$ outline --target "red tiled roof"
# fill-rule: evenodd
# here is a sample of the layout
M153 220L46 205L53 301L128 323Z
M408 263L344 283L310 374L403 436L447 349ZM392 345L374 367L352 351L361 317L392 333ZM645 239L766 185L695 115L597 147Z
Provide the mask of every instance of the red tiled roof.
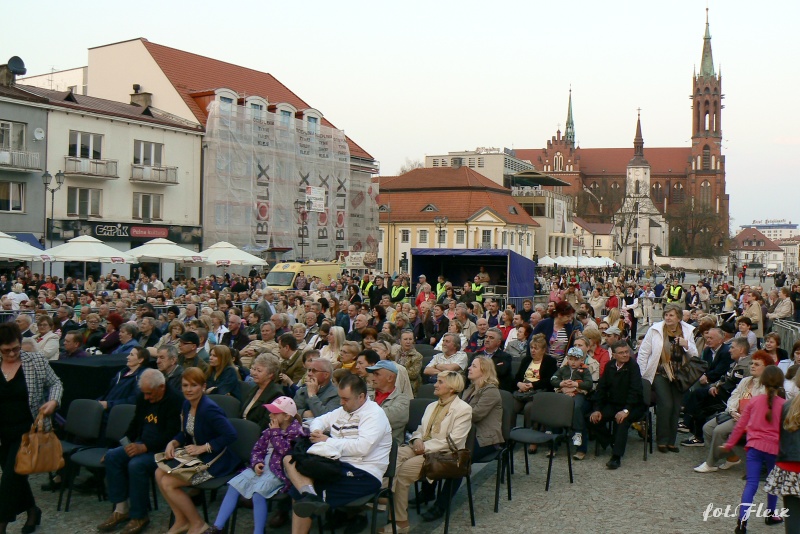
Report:
M624 174L628 164L633 157L633 147L629 148L581 148L576 150L576 155L579 159L581 174L602 174L604 169L609 174ZM644 156L650 165L652 174L667 174L671 172L677 174L685 173L690 164L691 147L645 147ZM539 169L542 165L538 160L542 153L542 149L515 149L518 159L529 160Z
M782 249L758 230L753 228L745 228L738 235L733 238L730 248L732 250L743 250L747 251L751 250L764 251L782 251ZM753 245L749 243L755 242L758 243L759 241L763 241L764 245Z
M390 212L380 214L380 222L433 222L434 217L446 216L451 222L464 222L488 208L508 224L526 224L532 227L539 227L536 222L512 196L510 190L492 181L467 167L449 168L423 168L415 169L399 176L384 176L379 179L380 195L379 204L390 206ZM422 211L429 205L433 205L439 211ZM511 213L510 207L515 209L516 213Z
M398 176L379 176L380 190L382 194L384 191L429 190L476 189L484 189L504 192L510 196L510 190L496 183L479 173L467 167L462 166L458 168L447 167L439 168L418 168Z
M150 108L133 105L110 100L77 94L61 91L56 91L33 86L17 85L19 89L41 98L53 105L71 109L88 111L110 116L127 118L194 131L201 131L200 127L181 121L174 121L155 112L151 113Z
M573 223L583 228L589 232L594 235L611 235L613 228L613 224L609 223L592 223L578 217L573 217Z
M271 103L288 103L300 110L308 109L312 107L270 74L154 43L142 38L142 43L170 81L200 123L205 124L207 117L205 110L200 107L191 95L196 92L225 87L244 94L261 96ZM372 156L348 137L351 156L373 160ZM323 118L323 124L334 127L327 119Z

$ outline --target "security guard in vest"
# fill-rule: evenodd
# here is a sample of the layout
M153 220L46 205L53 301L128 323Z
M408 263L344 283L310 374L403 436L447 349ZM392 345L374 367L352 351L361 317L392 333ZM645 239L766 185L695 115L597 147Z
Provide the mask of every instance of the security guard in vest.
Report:
M683 291L682 287L675 282L671 282L668 288L667 293L667 303L681 303L683 299Z
M475 294L477 302L482 303L483 301L483 293L485 288L480 280L480 276L476 275L472 284L471 287L472 292Z
M446 281L444 275L440 275L439 274L438 279L436 286L436 293L437 301L441 296L441 295L445 293L446 287Z
M361 293L364 298L368 298L370 288L373 286L373 282L370 279L370 273L365 273L362 279L359 284L359 286Z
M400 276L396 276L393 281L390 295L392 303L403 302L405 301L407 293L406 294L406 289L402 286Z

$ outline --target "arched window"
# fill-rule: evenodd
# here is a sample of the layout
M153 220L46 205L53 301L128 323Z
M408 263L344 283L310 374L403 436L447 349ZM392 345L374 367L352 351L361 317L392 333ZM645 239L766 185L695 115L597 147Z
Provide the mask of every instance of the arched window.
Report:
M709 206L711 203L711 184L707 181L703 181L700 186L699 196L701 205L705 206Z
M563 169L563 155L559 152L558 151L554 157L553 168L554 171L562 171Z
M639 194L640 192L640 181L637 179L634 184L635 194Z
M652 187L652 198L655 203L662 203L664 198L664 193L662 185L659 183L655 183Z
M596 182L592 182L592 184L588 188L594 192L596 192L599 188L599 184Z
M709 145L705 145L703 149L702 162L702 170L711 170L711 153Z
M683 185L678 183L673 187L672 198L672 203L683 203L684 201L685 193Z
M618 190L620 186L619 185L617 182L613 182L611 186L611 189L616 191L617 190Z

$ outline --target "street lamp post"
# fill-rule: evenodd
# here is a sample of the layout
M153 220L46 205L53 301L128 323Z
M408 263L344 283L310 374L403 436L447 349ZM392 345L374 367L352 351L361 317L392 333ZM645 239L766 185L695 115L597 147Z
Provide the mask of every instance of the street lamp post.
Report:
M45 187L46 191L51 193L51 214L49 222L46 226L46 232L49 237L50 245L49 249L53 247L53 238L52 233L54 220L54 200L55 192L61 188L65 180L65 175L60 169L55 176L57 187L53 188L50 187L53 177L46 169L42 177L42 181ZM51 277L52 275L52 262L49 263L49 271Z
M304 250L306 234L303 230L303 228L307 228L307 217L312 205L312 200L306 200L305 202L298 200L295 203L295 207L300 215L300 222L301 224L299 234L300 239L301 255L299 262L301 263L305 260L304 255Z
M522 254L524 251L523 238L528 231L528 225L516 225L515 229L517 234L518 234L519 240L520 253Z
M436 238L437 242L437 248L441 248L441 241L442 241L441 237L442 229L445 228L448 222L448 217L443 217L436 216L434 219L434 224L437 229L437 234Z

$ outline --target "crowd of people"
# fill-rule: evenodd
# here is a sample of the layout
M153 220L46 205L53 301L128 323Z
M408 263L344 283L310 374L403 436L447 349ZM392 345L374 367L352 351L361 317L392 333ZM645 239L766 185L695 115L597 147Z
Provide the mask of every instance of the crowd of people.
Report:
M608 469L620 469L631 427L637 428L652 403L657 415L655 433L658 452L678 452L680 446L709 446L708 458L694 471L708 473L741 463L734 449L742 432L747 432L748 480L742 502L753 497L752 465L764 463L771 471L771 488L800 510L795 445L800 409L793 400L799 385L800 342L789 353L771 329L772 320L795 317L800 293L796 285L765 293L758 288L709 278L687 285L676 278L654 283L645 270L564 270L536 280L547 285L546 303L524 298L519 308L486 295L490 277L482 267L470 280L420 277L342 274L336 281L304 277L294 290L280 292L267 287L259 273L165 282L140 272L135 282L115 274L95 280L54 279L23 272L0 279L3 376L0 388L0 461L4 467L0 495L0 534L19 513L27 512L26 532L33 532L41 518L27 479L6 469L37 412L54 413L63 388L46 361L119 354L127 360L99 401L106 417L119 403L137 406L124 446L107 453L105 483L114 511L97 529L135 534L148 527L148 483L152 473L176 520L168 532L223 532L240 498L252 499L256 530L292 522L294 532L308 532L313 518L333 508L332 522L366 522L366 516L338 511L344 505L381 487L393 442L398 446L393 515L399 532L408 532L408 489L419 478L426 453L449 450L448 437L461 449L474 427L473 458L478 461L503 447L501 391L513 396L515 413L524 414L536 394L553 391L573 398L575 406L570 438L576 460L584 460L590 439L611 450ZM208 395L228 395L240 401L240 417L258 425L262 432L247 466L232 479L214 522L206 524L185 488L241 469L231 447L238 437L226 414ZM156 467L157 452L169 460L180 454L190 454L209 466L186 481ZM441 518L461 480L452 480L435 496L434 486L423 484L421 498L433 501L423 515L425 522ZM406 433L411 402L426 386L433 395L417 429ZM689 361L703 361L704 373L688 387L681 378ZM56 472L45 489L56 489L64 482ZM267 499L286 494L292 499L279 499L267 515ZM742 514L738 528L743 533L747 517ZM770 402L749 403L763 394Z

